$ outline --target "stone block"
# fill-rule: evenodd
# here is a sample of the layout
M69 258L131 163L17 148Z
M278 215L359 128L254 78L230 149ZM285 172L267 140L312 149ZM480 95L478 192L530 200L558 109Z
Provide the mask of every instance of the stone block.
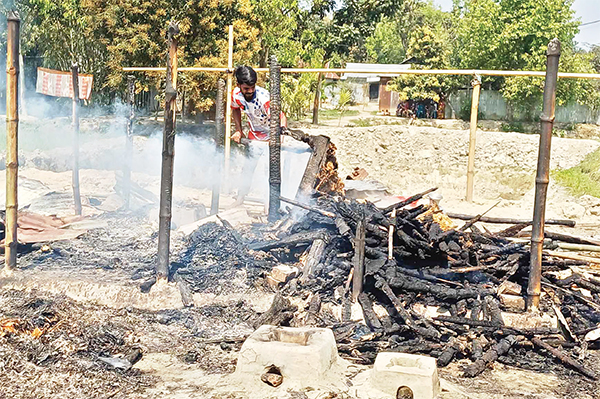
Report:
M330 329L304 327L300 328L280 327L263 325L254 332L243 344L238 357L235 374L255 382L262 380L260 377L275 366L283 377L283 387L290 385L301 387L313 387L325 379L326 375L339 360L336 343L333 333Z
M441 391L436 362L434 358L425 356L391 352L378 353L372 372L370 384L374 388L393 398L397 397L398 392L406 391L406 387L411 390L414 398L423 399L433 399L439 396Z

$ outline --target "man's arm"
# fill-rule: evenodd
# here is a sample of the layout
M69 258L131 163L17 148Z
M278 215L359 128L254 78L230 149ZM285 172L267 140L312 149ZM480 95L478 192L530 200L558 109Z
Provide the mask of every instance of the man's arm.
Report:
M232 108L232 113L234 121L235 127L235 132L231 137L231 139L238 143L240 143L242 136L243 138L243 133L241 115L241 109L239 108Z

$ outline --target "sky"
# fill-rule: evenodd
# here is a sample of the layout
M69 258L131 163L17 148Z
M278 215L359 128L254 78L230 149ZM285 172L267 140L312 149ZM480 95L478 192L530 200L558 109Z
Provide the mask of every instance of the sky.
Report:
M600 8L598 4L599 0L575 0L573 6L576 13L576 17L580 19L581 23L591 22L593 21L600 20ZM600 22L597 23L580 27L580 33L574 38L582 47L587 48L586 44L600 44ZM452 7L452 0L432 0L435 4L440 6L445 11L450 11Z

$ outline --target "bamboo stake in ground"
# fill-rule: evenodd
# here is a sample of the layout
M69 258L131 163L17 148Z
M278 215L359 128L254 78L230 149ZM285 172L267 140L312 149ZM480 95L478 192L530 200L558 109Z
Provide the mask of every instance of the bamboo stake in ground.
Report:
M313 111L312 124L318 125L318 114L320 105L321 83L322 85L323 74L319 72L318 77L317 84L314 98Z
M549 167L551 147L551 139L555 114L555 103L558 69L561 47L559 39L554 39L548 44L546 78L544 91L543 110L541 121L541 128L536 183L534 210L532 229L529 279L527 291L527 309L534 309L538 307L541 290L542 254L544 235L544 224L547 189L549 181Z
M163 136L162 165L159 217L157 280L167 280L169 273L169 256L172 201L174 152L176 125L177 71L177 40L176 35L180 32L177 23L171 22L168 29L169 53L167 63L167 74L165 96L165 124Z
M211 215L217 214L219 210L221 180L223 177L221 167L222 160L224 139L223 132L223 99L225 88L225 82L220 78L217 83L216 109L215 114L215 143L217 155L217 161L215 167L215 172L213 178L212 196L211 205Z
M233 78L233 46L234 40L233 25L229 25L229 33L228 56L227 79L225 121L225 139L224 146L225 150L224 175L226 187L226 191L229 191L228 180L230 173L230 163L231 141L231 126L232 112L231 108L232 100Z
M78 216L82 214L82 210L79 181L79 95L78 72L78 65L76 63L72 65L72 75L73 97L72 113L73 135L73 159L72 182L75 212Z
M126 146L125 157L123 165L123 198L125 202L125 209L129 209L130 202L131 180L131 168L133 153L133 132L134 110L135 86L135 77L130 75L128 77L128 95L129 113L126 134Z
M6 166L6 209L5 232L5 268L9 270L16 267L17 253L17 227L18 205L17 191L18 183L18 126L19 122L18 111L18 89L19 67L19 49L20 21L16 14L11 12L8 17L7 38L7 74L6 89L7 101L6 105L7 137Z
M354 250L355 252L353 261L354 267L354 271L352 283L352 301L356 302L360 293L362 293L364 280L365 244L366 231L364 219L357 222L356 233L354 243Z
M281 104L280 81L280 73L281 67L278 65L276 56L272 56L270 66L270 127L269 150L270 163L269 174L270 195L269 196L269 213L268 218L271 223L278 219L280 206L281 180L281 141L280 112Z
M472 83L473 88L471 112L470 127L470 134L469 145L468 160L467 183L467 188L466 199L469 203L473 201L474 179L474 161L476 145L476 136L478 117L479 102L481 86L481 76L476 75Z

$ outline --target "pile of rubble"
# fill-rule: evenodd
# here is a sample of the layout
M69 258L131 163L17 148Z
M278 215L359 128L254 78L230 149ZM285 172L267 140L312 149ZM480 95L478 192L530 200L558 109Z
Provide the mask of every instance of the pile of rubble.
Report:
M415 204L426 193L422 193L381 210L368 201L349 200L341 196L320 196L301 218L294 210L277 224L262 231L264 239L248 245L258 258L275 257L279 263L267 278L269 285L279 291L270 309L257 323L291 326L311 325L333 329L340 352L355 362L371 364L380 350L427 354L436 358L439 366L444 367L456 359L470 359L471 363L464 368L464 377L477 376L497 360L531 369L546 370L564 366L595 380L598 375L598 367L586 356L587 350L599 347L600 299L600 280L585 272L585 262L543 256L543 294L539 315L525 314L523 301L529 266L529 250L525 243L515 243L510 237L516 236L527 224L513 226L498 233L482 232L475 225L479 218L468 221L459 229L449 228L444 215L434 206Z

